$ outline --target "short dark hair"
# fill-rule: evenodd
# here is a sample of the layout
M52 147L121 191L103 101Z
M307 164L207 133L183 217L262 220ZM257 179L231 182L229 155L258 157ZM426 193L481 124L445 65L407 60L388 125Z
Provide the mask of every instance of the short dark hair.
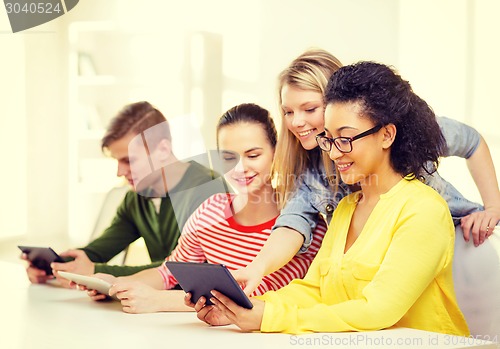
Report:
M124 106L111 121L104 136L101 141L101 147L103 150L108 147L112 143L120 139L129 134L139 134L156 125L162 124L161 127L161 132L155 132L155 134L159 134L159 138L171 141L171 136L169 124L164 115L157 109L147 101L141 101ZM155 147L159 139L154 139L148 138L148 144Z
M275 148L277 141L277 132L273 121L268 111L265 109L255 104L249 103L245 103L233 107L224 113L220 118L216 127L217 135L217 148L219 148L218 136L219 130L223 127L241 122L253 123L261 125L266 133L268 139L273 148Z
M325 94L325 104L336 103L357 102L361 108L361 115L368 117L376 124L386 125L393 124L397 127L396 137L392 146L390 158L392 166L396 172L404 176L411 174L419 177L424 172L433 173L437 168L439 157L443 155L446 148L446 144L433 111L428 104L414 93L409 83L401 78L394 69L385 65L373 62L360 62L355 64L343 67L333 74L329 81Z

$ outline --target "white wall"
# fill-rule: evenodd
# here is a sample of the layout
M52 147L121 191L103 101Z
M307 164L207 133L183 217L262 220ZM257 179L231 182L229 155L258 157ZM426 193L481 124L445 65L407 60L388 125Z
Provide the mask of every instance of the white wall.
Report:
M10 30L10 26L6 13L0 10L0 46L2 50L2 55L0 67L0 75L1 79L0 88L1 103L0 124L0 151L2 162L0 177L3 198L0 202L0 239L14 235L24 234L27 230L27 195L26 180L27 172L26 137L25 78L25 44L24 37L7 34Z
M30 237L51 236L63 236L67 229L67 159L66 146L67 142L66 117L67 100L66 65L66 41L64 28L60 22L54 21L38 28L38 33L23 32L14 34L9 33L10 29L6 16L2 13L1 22L3 31L0 36L2 51L0 92L2 96L1 132L2 184L3 199L0 205L0 237L16 234L26 234Z
M475 1L475 6L470 17L474 30L472 39L474 43L468 52L470 59L470 79L471 83L468 90L471 101L471 121L478 130L484 135L493 151L497 167L500 167L500 113L498 104L500 89L499 85L500 77L500 70L498 67L500 60L500 47L497 43L500 33L500 25L497 14L500 13L500 2L493 0L483 0L481 1Z
M470 106L470 117L466 120L479 130L488 143L497 171L497 178L500 179L500 113L498 105L500 90L499 86L500 74L498 67L500 60L500 47L497 43L500 36L500 23L497 15L500 11L500 2L493 0L475 0L473 9L469 6L470 12L469 19L473 32L469 34L471 38L471 46L467 52L469 59L469 73L467 90ZM467 190L474 186L468 185ZM466 192L465 186L462 191Z
M65 235L67 228L67 119L66 47L66 33L59 22L53 21L44 26L45 33L37 34L24 34L26 44L25 61L26 86L25 90L27 130L27 177L26 186L28 194L28 235L33 236Z
M345 1L318 0L308 1L306 7L303 1L298 0L286 1L287 6L283 6L283 1L278 0L262 1L259 53L260 51L260 72L257 94L257 101L270 110L273 114L277 114L276 95L276 79L279 73L296 57L308 48L317 47L327 50L337 57L343 64L349 64L361 60L374 60L394 64L398 63L398 14L399 2L392 0L373 1L367 0ZM279 118L275 118L275 122L279 123Z
M275 112L275 83L277 74L296 56L309 47L321 47L333 52L345 65L365 58L393 65L412 83L416 92L429 102L436 112L469 123L482 133L490 145L496 164L500 166L499 124L496 103L500 70L495 69L500 57L496 43L500 30L495 14L500 13L500 3L495 0L428 0L412 1L390 0L310 0L267 0L250 1L238 0L191 0L174 2L155 0L85 0L63 17L24 33L9 34L6 17L0 17L0 28L5 28L0 38L2 52L10 52L2 56L0 92L9 98L4 103L7 112L0 115L2 125L8 122L20 131L6 135L2 126L2 158L7 158L20 170L15 174L2 170L2 183L12 183L5 194L17 201L14 205L2 203L1 215L12 217L17 212L16 220L28 223L12 224L0 220L0 235L17 230L37 234L65 234L67 219L67 123L68 117L67 92L68 86L67 65L67 25L74 21L110 20L129 32L138 34L130 46L131 73L154 85L156 93L145 96L139 90L136 95L149 99L170 118L186 113L186 97L183 93L183 78L187 62L184 40L189 33L202 31L221 35L223 40L223 88L221 110L210 115L203 131L206 138L213 137L213 126L222 111L238 103L253 101ZM480 199L462 160L443 161L441 172L470 198ZM14 141L18 143L17 151L11 146Z
M500 26L494 14L500 12L500 3L495 1L443 0L439 1L427 0L415 1L401 1L399 19L399 63L397 67L405 78L409 80L415 91L431 105L437 115L447 116L466 123L476 128L486 139L497 167L500 168L500 128L499 113L495 103L499 90L497 85L500 78L500 73L496 67L500 58L500 49L496 43L500 34ZM467 198L480 202L482 201L463 159L447 158L442 161L439 172L459 189ZM497 170L497 179L500 174Z

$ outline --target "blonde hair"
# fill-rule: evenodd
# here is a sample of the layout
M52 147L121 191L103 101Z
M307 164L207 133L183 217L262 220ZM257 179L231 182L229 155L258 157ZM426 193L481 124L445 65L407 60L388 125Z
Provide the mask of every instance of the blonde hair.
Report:
M291 194L295 191L297 184L297 178L304 173L308 165L308 157L307 152L301 145L299 140L288 129L284 120L284 112L282 106L281 90L286 84L300 89L317 92L323 96L330 76L342 66L341 62L327 51L320 49L311 49L306 51L292 61L290 65L281 72L278 77L278 109L282 119L280 131L276 148L276 154L273 166L273 171L277 176L275 183L279 208L282 209L288 201ZM328 174L333 174L335 171L331 160L324 161Z

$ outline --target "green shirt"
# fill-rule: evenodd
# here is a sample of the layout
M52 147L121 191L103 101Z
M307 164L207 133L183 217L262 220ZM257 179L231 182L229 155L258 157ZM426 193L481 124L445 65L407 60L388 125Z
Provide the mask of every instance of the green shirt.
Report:
M120 205L110 226L104 231L102 235L82 249L95 264L95 272L107 273L116 276L130 275L142 270L159 266L175 247L183 226L192 213L197 209L200 204L213 194L226 191L223 179L212 171L194 161L190 161L190 165L177 185L162 198L159 212L158 214L153 203L149 197L142 196L133 191L129 191ZM152 263L147 265L135 266L107 265L106 263L140 237L143 237Z

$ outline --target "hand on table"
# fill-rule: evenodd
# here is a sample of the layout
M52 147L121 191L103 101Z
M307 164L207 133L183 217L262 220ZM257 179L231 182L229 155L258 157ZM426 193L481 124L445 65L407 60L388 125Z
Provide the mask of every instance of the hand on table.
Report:
M211 292L213 296L210 300L214 305L215 308L226 318L245 332L255 331L259 331L260 329L264 311L265 302L255 299L251 299L253 306L252 310L240 306L235 303L229 298L218 291L212 290Z
M160 311L162 310L162 296L165 290L159 290L139 281L130 281L117 279L117 280L110 289L109 294L111 296L115 295L120 301L123 307L123 311L127 313L148 313Z
M60 254L61 257L71 257L75 260L64 263L60 263L56 262L51 263L51 267L53 271L55 277L61 284L64 287L70 288L71 287L70 283L67 279L63 278L58 275L58 271L64 271L84 275L92 275L94 272L94 264L87 256L84 251L80 250L69 250Z
M191 299L191 293L186 293L184 300L184 305L194 308L197 313L197 317L202 321L212 326L221 326L231 324L231 321L220 311L213 305L206 305L206 300L203 296L199 298L195 305Z
M22 259L28 262L28 265L26 269L27 275L29 279L30 282L34 284L41 284L46 283L48 279L49 280L54 279L54 275L47 275L47 273L43 270L36 268L28 259L28 258L27 254L23 253L22 252L21 259Z
M71 282L70 286L77 287L81 290L85 290L87 291L87 295L94 301L98 301L107 300L110 298L110 295L106 295L101 293L96 290L92 289L88 289L86 286L82 285L77 285L76 283L72 282ZM97 273L93 275L92 276L103 280L107 282L112 285L113 284L118 280L118 278L112 275L103 273Z

